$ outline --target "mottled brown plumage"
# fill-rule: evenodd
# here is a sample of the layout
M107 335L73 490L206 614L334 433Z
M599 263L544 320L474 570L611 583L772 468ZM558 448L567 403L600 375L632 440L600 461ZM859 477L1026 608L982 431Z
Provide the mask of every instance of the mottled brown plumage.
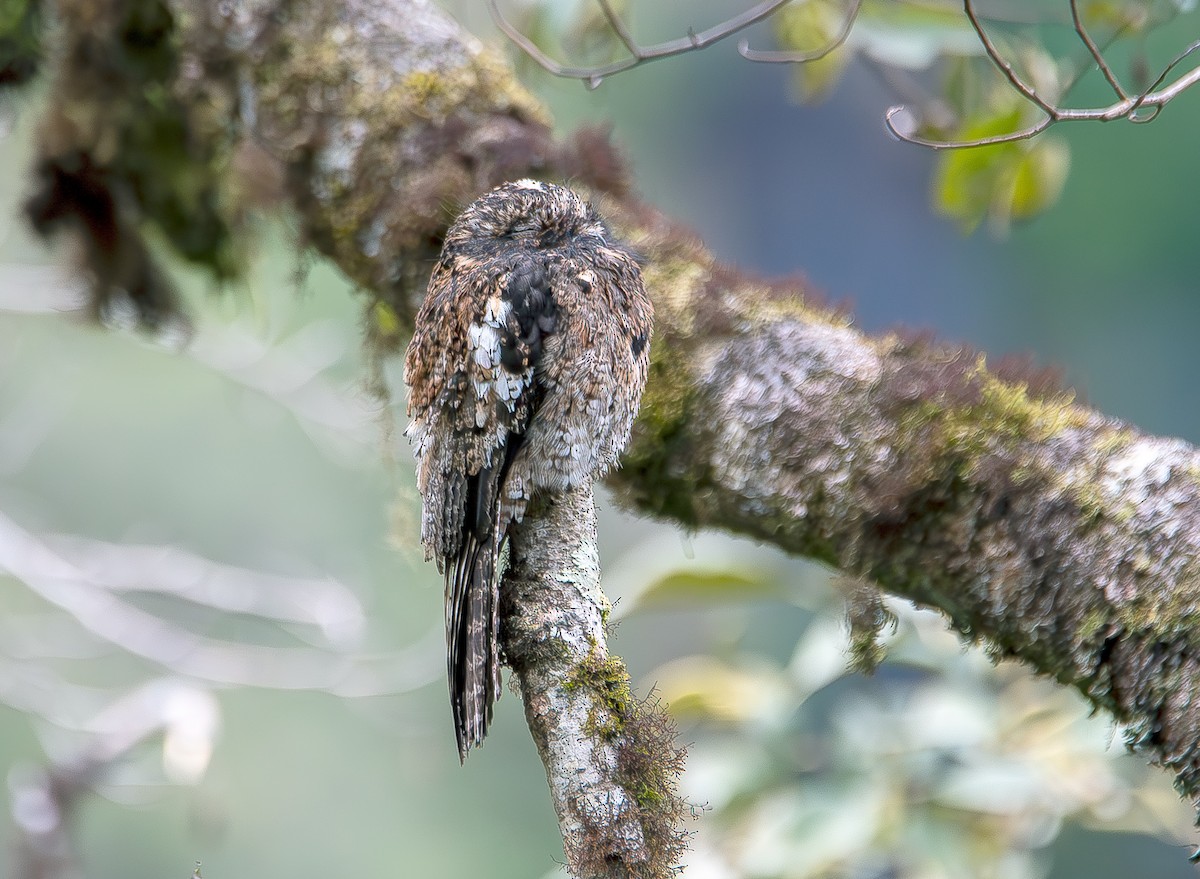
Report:
M520 521L533 494L562 492L592 482L614 466L626 443L646 379L652 311L635 258L607 229L592 206L564 187L528 180L503 185L472 203L450 227L407 353L405 379L410 388L408 435L414 445L423 504L422 541L446 577L446 622L450 692L460 759L484 739L500 685L497 631L501 549L512 525Z

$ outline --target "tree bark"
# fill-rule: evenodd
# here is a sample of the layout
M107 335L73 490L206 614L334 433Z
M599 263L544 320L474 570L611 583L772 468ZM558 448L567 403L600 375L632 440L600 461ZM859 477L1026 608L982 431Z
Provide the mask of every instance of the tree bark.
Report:
M506 661L517 675L529 727L544 764L571 874L580 879L622 879L626 877L669 878L686 845L680 822L687 808L676 792L676 776L682 765L683 751L674 744L674 726L658 703L639 703L632 694L624 664L606 650L605 622L610 605L600 588L600 567L596 539L596 513L590 486L530 510L510 539L510 563L501 598L502 638Z

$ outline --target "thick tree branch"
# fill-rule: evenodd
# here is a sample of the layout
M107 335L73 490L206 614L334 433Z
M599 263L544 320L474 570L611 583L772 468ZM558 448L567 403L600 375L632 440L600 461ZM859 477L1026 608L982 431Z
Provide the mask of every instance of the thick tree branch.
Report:
M612 482L627 501L695 527L722 527L751 535L873 580L889 591L944 610L959 631L1074 687L1130 727L1130 744L1173 772L1181 792L1195 802L1200 785L1197 617L1200 561L1200 452L1182 441L1157 438L1071 403L1068 396L1040 398L988 371L975 354L907 345L896 338L871 339L833 320L801 315L761 317L769 291L742 280L713 285L714 265L672 291L673 328L686 313L729 322L723 331L690 332L651 379L655 395L624 469Z
M685 523L738 530L877 580L887 589L945 610L958 628L1072 685L1132 727L1135 744L1175 773L1182 792L1195 800L1200 789L1197 645L1192 634L1200 549L1200 456L1184 444L1152 439L1061 399L1037 399L990 373L973 356L865 338L836 317L806 307L798 286L758 284L722 269L701 246L619 188L609 185L604 210L647 258L646 280L659 308L654 370L634 445L613 484L635 507ZM389 243L374 257L348 245L328 248L338 262L376 285L387 264L412 264L438 233L398 236L391 216L402 214L401 228L434 224L429 191L460 205L500 175L569 173L571 151L552 142L534 108L502 70L446 25L417 27L433 10L400 22L350 1L343 10L370 39L355 49L353 87L339 76L329 88L354 92L324 108L321 125L340 149L335 163L326 148L313 154L317 176L293 195L312 227L345 228L349 240L374 227ZM378 133L372 121L377 105L410 105L430 93L442 96ZM423 288L418 275L386 301L405 315ZM389 53L375 54L383 31L405 27ZM354 185L368 176L391 180L383 201L370 198L380 187ZM460 152L444 151L451 119ZM363 130L348 154L343 130ZM346 217L345 207L362 203L365 215ZM323 42L325 29L300 34ZM411 92L418 69L424 90ZM437 54L420 49L436 38ZM341 106L363 108L347 118Z
M700 245L616 186L609 186L603 210L647 258L646 277L659 311L654 372L633 447L613 485L635 507L688 524L738 530L875 579L889 590L946 610L956 626L1072 685L1132 727L1135 744L1175 773L1182 792L1194 799L1199 791L1197 649L1191 626L1200 553L1200 455L1182 444L1148 438L1062 399L1039 400L988 372L974 357L863 337L839 318L805 306L797 284L758 284L722 269ZM339 168L336 178L350 184L369 174L393 180L383 201L360 198L380 187L336 186L320 171L292 200L306 206L309 225L348 229L348 239L376 227L390 243L376 256L332 246L330 255L365 280L379 278L382 266L429 253L411 242L438 241L438 233L396 237L386 206L404 215L404 227L433 225L427 192L461 204L495 180L479 169L510 176L533 170L557 177L571 171L570 150L551 141L537 114L499 66L466 48L448 53L446 25L424 32L409 23L389 55L361 51L355 65L353 98L326 107L324 129L363 128L359 149L334 162L318 148L311 168ZM361 89L379 70L410 69L420 57L424 73L425 91L461 98L439 101L390 135L376 136L370 108L416 100L392 75L376 90ZM372 26L378 15L352 2L343 7L360 33L404 26L399 20ZM389 294L398 314L407 314L422 289L419 278ZM445 127L452 118L461 152L446 155ZM358 203L376 206L350 220L344 207ZM438 54L418 51L432 32L440 43ZM488 144L477 161L468 150L471 144ZM347 119L340 106L365 108ZM491 154L509 157L502 166L486 160Z

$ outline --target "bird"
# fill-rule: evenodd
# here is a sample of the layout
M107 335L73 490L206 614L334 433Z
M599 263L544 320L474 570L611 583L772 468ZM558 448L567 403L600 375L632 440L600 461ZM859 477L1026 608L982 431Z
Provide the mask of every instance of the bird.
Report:
M653 310L635 253L613 235L592 204L565 186L528 179L502 184L469 204L448 228L406 351L404 378L409 389L407 438L412 442L422 503L421 538L427 560L434 559L445 579L445 616L450 699L460 762L484 741L500 691L499 594L503 548L512 528L522 520L532 499L550 498L598 480L615 467L627 442L647 379Z

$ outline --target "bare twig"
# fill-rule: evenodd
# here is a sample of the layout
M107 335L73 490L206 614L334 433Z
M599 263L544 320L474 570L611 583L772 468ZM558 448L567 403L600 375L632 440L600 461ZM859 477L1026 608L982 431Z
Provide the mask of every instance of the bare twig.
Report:
M834 39L819 49L805 52L756 50L750 48L747 40L739 41L738 52L748 60L761 63L806 63L819 60L827 56L844 44L851 32L862 8L862 0L854 0L846 15L840 30Z
M1042 118L1024 128L1005 134L960 141L934 140L916 134L917 125L912 111L903 106L890 107L885 116L885 124L890 132L900 140L937 150L970 148L1014 142L1029 139L1057 123L1067 121L1095 121L1106 122L1124 119L1138 124L1152 121L1171 100L1200 81L1200 67L1193 68L1163 88L1164 83L1177 66L1200 49L1200 41L1193 42L1168 63L1149 87L1134 97L1127 94L1104 59L1100 48L1089 34L1078 15L1075 0L1071 4L1075 30L1109 82L1121 99L1109 106L1077 109L1060 107L1041 96L1017 74L1014 67L1001 53L984 28L972 0L964 0L964 9L991 62L1005 77L1016 91L1044 113Z
M357 597L346 585L327 577L292 577L251 570L210 560L178 547L149 545L125 545L66 535L44 535L42 547L79 573L81 580L117 596L142 593L168 595L224 613L253 616L268 621L305 627L315 632L312 640L322 646L343 647L359 638L365 624L365 612Z
M1168 101L1200 80L1200 67L1194 68L1161 92L1157 91L1176 66L1200 49L1200 39L1191 43L1170 62L1155 80L1133 103L1130 117L1132 121L1146 121L1148 120L1134 118L1133 114L1143 106L1152 105L1159 109Z
M964 10L984 49L990 60L1006 77L1014 89L1032 103L1053 117L1057 111L1055 107L1037 94L1036 90L1020 77L1011 63L1003 56L983 25L974 7L972 0L964 0Z
M1200 79L1200 69L1194 70L1160 89L1172 71L1198 48L1195 44L1189 47L1167 65L1151 87L1136 95L1129 95L1105 57L1103 49L1086 27L1078 0L1069 0L1071 27L1119 100L1109 106L1077 109L1065 108L1050 100L1020 74L989 33L983 21L997 20L997 16L981 14L973 0L963 0L963 10L989 61L1020 96L1039 110L1042 117L1018 130L999 135L956 141L929 138L919 135L916 113L904 106L891 107L885 115L885 126L898 139L936 150L970 148L1028 140L1062 121L1112 121L1123 118L1139 124L1153 120L1168 102ZM786 5L787 0L767 0L698 34L690 29L686 37L642 47L608 0L596 0L611 29L628 52L630 57L597 67L572 67L553 60L501 13L497 0L488 0L488 7L498 27L533 60L553 75L582 80L590 87L596 87L607 77L647 62L703 48L767 18ZM839 33L825 46L808 52L755 50L746 39L738 43L739 54L751 61L763 63L805 63L822 59L846 43L861 11L863 0L852 0ZM1117 35L1126 30L1125 25L1117 30Z
M1128 95L1103 55L1102 51L1096 43L1083 23L1077 0L1070 0L1070 7L1073 27L1075 32L1086 47L1119 99L1127 99Z
M772 15L791 0L765 0L745 11L699 33L689 29L687 36L645 47L639 45L606 0L597 0L607 20L630 54L630 58L595 67L573 67L561 64L550 57L505 17L499 8L497 0L486 0L493 19L502 32L537 63L553 75L583 81L590 87L597 87L605 77L630 69L640 64L701 49L720 41Z
M948 141L925 138L913 133L916 127L914 117L905 105L890 107L885 114L885 125L891 134L903 141L936 150L973 148L998 144L1009 143L1029 139L1044 131L1057 121L1056 117L1046 116L1034 124L1018 131L989 137L960 141ZM908 124L902 128L896 120L906 117Z
M946 141L927 139L913 133L913 125L903 130L897 123L897 119L906 113L912 118L910 110L903 106L890 107L885 116L885 123L889 131L901 140L937 150L970 148L1018 141L1031 138L1059 122L1078 121L1095 121L1106 122L1125 119L1135 123L1144 123L1156 118L1166 104L1200 80L1200 67L1196 67L1173 82L1166 88L1156 91L1146 91L1137 96L1126 98L1107 107L1080 109L1065 109L1052 107L1052 111L1030 126L1011 133L962 141ZM1179 55L1167 68L1174 67L1200 48L1199 40ZM1161 83L1166 76L1161 75L1155 83Z

